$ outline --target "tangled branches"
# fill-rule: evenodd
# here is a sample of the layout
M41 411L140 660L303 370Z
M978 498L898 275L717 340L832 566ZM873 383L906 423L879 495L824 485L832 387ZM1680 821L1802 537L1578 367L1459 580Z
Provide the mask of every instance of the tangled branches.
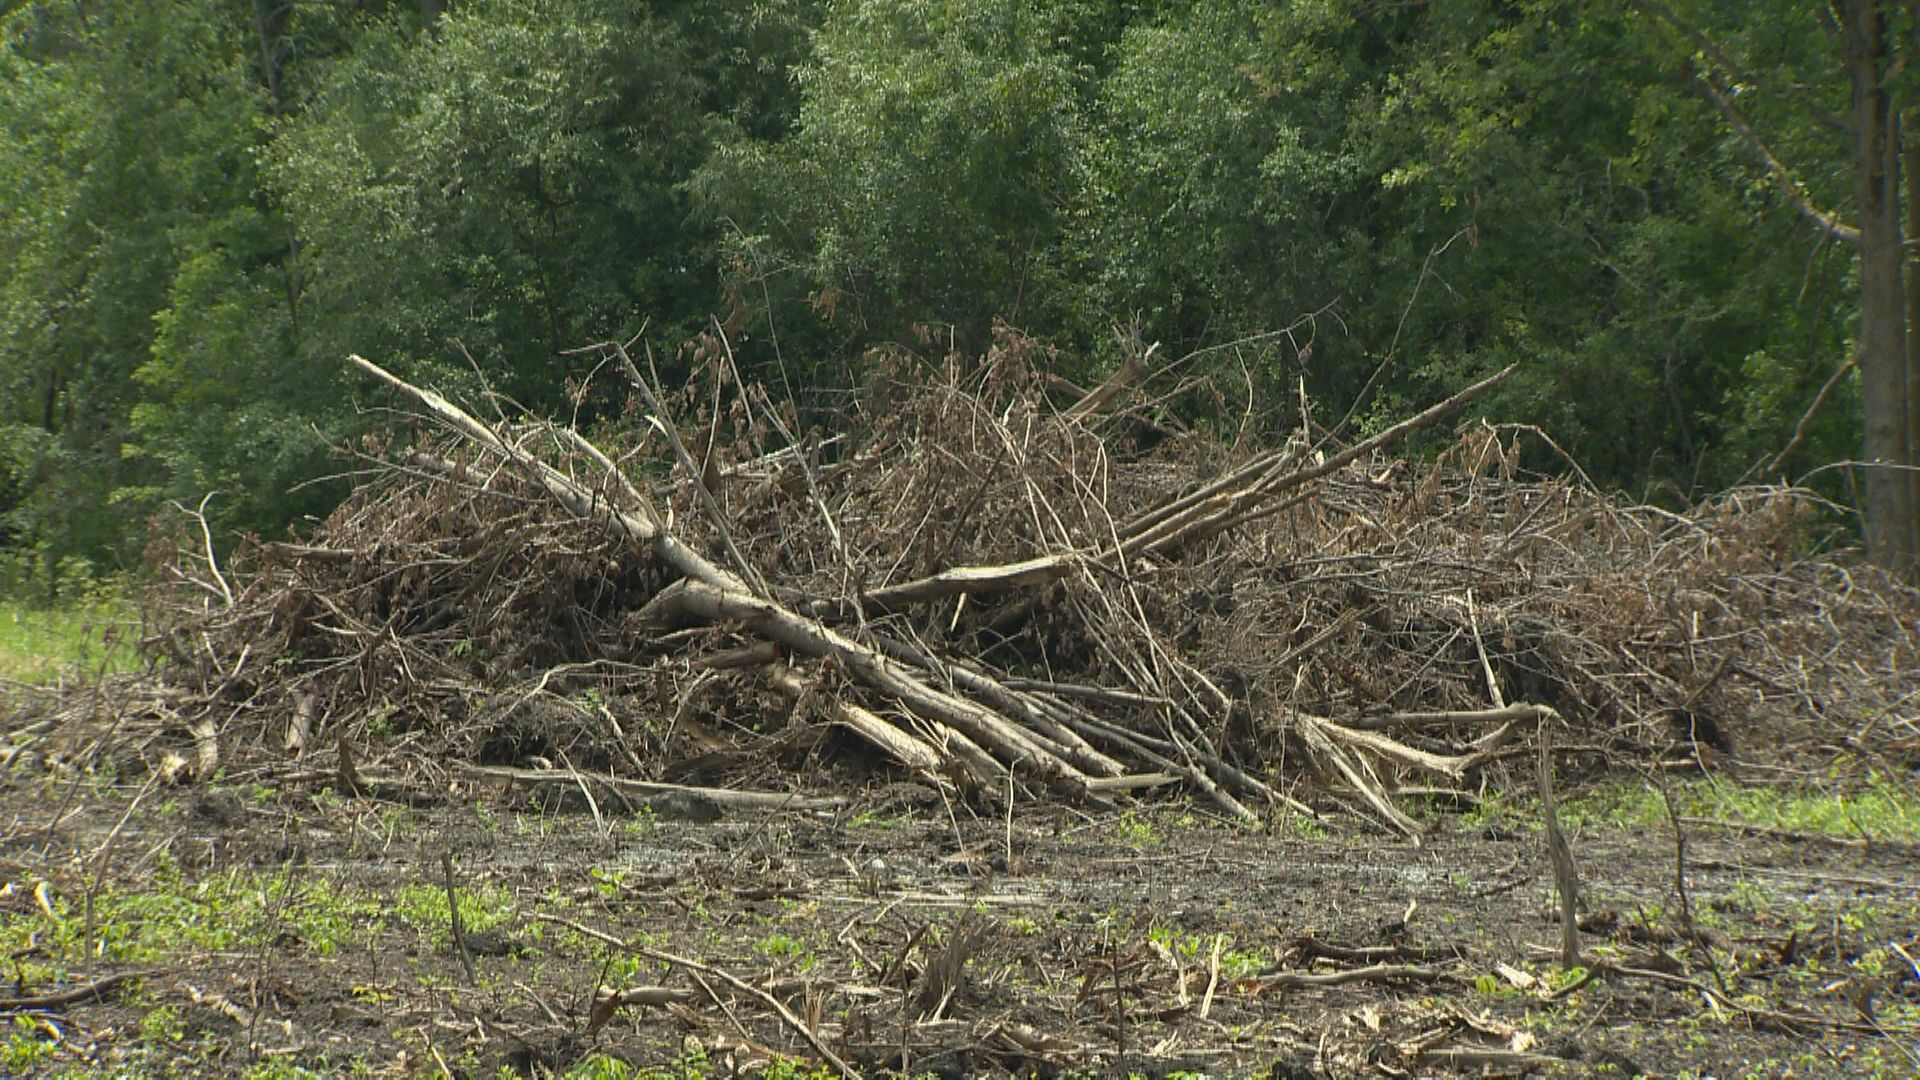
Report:
M1098 803L1144 788L1181 785L1239 818L1340 800L1401 831L1418 831L1395 797L1502 779L1543 722L1565 725L1555 745L1593 759L1735 764L1749 748L1810 744L1911 754L1919 679L1911 593L1834 560L1806 555L1813 501L1794 489L1740 490L1686 515L1617 504L1584 484L1520 471L1530 430L1460 423L1453 446L1425 466L1386 456L1389 443L1457 414L1496 377L1362 443L1237 451L1153 423L1117 383L1059 409L1036 377L1032 345L1009 335L974 366L953 361L924 387L879 378L857 400L842 432L802 434L797 417L716 368L704 387L664 402L618 345L604 347L633 381L644 422L588 434L540 422L485 424L436 395L355 360L431 423L411 444L368 446L385 466L303 544L257 543L217 587L197 549L182 544L151 642L174 698L144 760L213 727L219 760L334 752L372 767L432 771L447 762L568 769L640 780L794 788L815 768L903 770L975 800L1042 792Z

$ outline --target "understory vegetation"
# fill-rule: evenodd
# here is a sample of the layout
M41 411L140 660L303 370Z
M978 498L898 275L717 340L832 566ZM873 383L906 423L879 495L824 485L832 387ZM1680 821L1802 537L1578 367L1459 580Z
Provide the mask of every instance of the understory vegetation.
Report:
M97 677L131 668L136 662L137 612L115 587L96 585L54 605L0 597L0 679L31 683L45 683L64 678Z
M1791 8L1477 0L1449 5L1025 0L471 0L94 2L10 4L0 22L0 191L0 570L15 596L73 594L93 572L137 569L150 522L202 506L222 551L242 529L276 538L338 503L353 465L333 452L382 422L384 398L351 381L341 358L357 351L418 382L590 423L620 415L627 395L571 348L646 331L663 381L675 386L724 340L744 370L792 401L801 432L875 377L875 350L933 369L948 352L980 353L999 319L1053 345L1051 376L1085 384L1111 373L1139 341L1178 377L1213 380L1217 395L1165 406L1224 436L1293 427L1305 394L1320 422L1366 433L1445 391L1518 363L1485 413L1537 425L1600 484L1675 508L1744 480L1807 479L1850 506L1850 473L1825 466L1857 455L1861 396L1846 362L1859 311L1852 249L1809 224L1796 205L1847 205L1846 74L1820 21ZM1793 171L1785 186L1714 101L1725 98Z

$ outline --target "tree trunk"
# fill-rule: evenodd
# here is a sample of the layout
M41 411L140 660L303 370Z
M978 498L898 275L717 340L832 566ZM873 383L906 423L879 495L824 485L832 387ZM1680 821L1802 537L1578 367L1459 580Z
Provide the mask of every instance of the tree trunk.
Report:
M1845 0L1846 60L1852 88L1852 121L1860 237L1861 319L1856 352L1864 399L1865 508L1869 557L1877 564L1906 578L1914 576L1920 543L1920 522L1916 520L1910 443L1904 237L1901 209L1899 120L1886 79L1889 58L1882 0Z
M1903 105L1900 159L1904 172L1907 262L1905 288L1907 317L1905 358L1907 447L1909 464L1920 465L1920 106L1908 100ZM1920 520L1920 468L1905 471L1909 486L1910 512ZM1920 565L1920 523L1912 549L1915 553L1916 565ZM1910 38L1907 45L1911 51L1915 42ZM1920 49L1911 53L1920 56Z

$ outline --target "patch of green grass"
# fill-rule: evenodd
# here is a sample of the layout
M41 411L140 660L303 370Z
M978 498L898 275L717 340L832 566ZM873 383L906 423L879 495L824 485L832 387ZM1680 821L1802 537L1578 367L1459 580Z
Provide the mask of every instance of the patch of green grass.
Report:
M775 960L786 959L796 961L800 971L805 972L815 966L817 960L802 941L787 934L775 931L760 939L753 947L757 954Z
M50 607L0 598L0 679L42 684L66 677L103 674L131 669L137 662L133 647L137 619L130 603L108 593Z
M1148 930L1148 940L1163 947L1184 962L1198 964L1209 964L1216 937L1220 950L1220 972L1231 980L1249 977L1264 968L1268 961L1261 953L1233 949L1234 940L1231 935L1207 935L1184 932L1157 923Z
M393 910L402 923L421 933L434 948L441 948L450 943L451 932L447 895L443 886L417 883L403 886L395 899ZM516 911L512 893L497 886L482 885L457 888L463 931L480 932L494 929L515 918Z
M792 1059L781 1057L774 1060L763 1075L765 1080L831 1080L840 1074L824 1065L812 1065Z
M1136 849L1154 847L1158 846L1163 840L1159 831L1151 821L1131 810L1123 812L1114 827L1116 838L1121 842Z
M0 951L37 957L20 965L16 977L30 984L45 984L67 980L69 963L109 961L128 965L172 961L195 951L231 951L273 943L284 950L290 940L314 954L330 955L366 935L380 932L382 906L371 898L316 877L237 869L199 881L189 880L163 858L149 877L140 882L104 882L93 894L90 911L85 893L38 886L33 901L0 924Z
M854 815L848 823L848 828L856 830L886 830L897 827L905 818L871 809L863 809Z
M1289 810L1283 810L1273 820L1275 834L1299 840L1324 840L1329 836L1328 831L1321 822L1305 815Z
M274 1058L255 1064L242 1074L245 1080L321 1080L325 1074L284 1059Z
M142 1040L148 1043L175 1043L184 1039L187 1033L178 1008L170 1004L151 1007L141 1019L140 1028Z
M712 1067L704 1049L690 1038L681 1057L666 1067L650 1067L636 1070L617 1059L607 1058L589 1058L566 1073L567 1080L674 1080L705 1080L712 1075Z
M1536 807L1519 807L1501 792L1489 791L1470 809L1459 817L1463 830L1476 832L1492 828L1513 831L1540 828Z
M1717 779L1677 784L1671 789L1678 814L1718 822L1845 838L1871 837L1882 840L1920 841L1920 798L1876 773L1863 783L1832 790L1743 786ZM1658 788L1643 784L1622 784L1567 800L1562 818L1572 825L1602 824L1623 829L1642 829L1667 825L1667 806Z
M49 1062L57 1047L56 1037L43 1030L39 1021L31 1016L16 1016L4 1043L0 1043L0 1069L8 1075L29 1075Z
M602 1054L593 1054L568 1069L563 1080L630 1080L651 1074L638 1072L622 1060Z
M620 822L620 829L631 838L645 838L652 835L657 830L657 820L654 810L648 806L641 806Z

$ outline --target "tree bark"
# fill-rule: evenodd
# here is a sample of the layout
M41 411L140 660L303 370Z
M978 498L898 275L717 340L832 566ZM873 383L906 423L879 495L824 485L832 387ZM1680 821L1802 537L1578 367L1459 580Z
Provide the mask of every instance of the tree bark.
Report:
M1856 348L1864 401L1865 514L1869 558L1902 577L1913 578L1920 544L1920 521L1916 521L1910 438L1904 236L1901 208L1899 118L1887 79L1890 60L1883 0L1844 0L1846 60L1852 91L1852 128L1860 242L1861 321Z
M1905 375L1906 385L1905 417L1907 438L1908 464L1920 465L1920 105L1903 101L1900 159L1904 171L1906 276L1904 290L1906 309ZM1904 471L1908 486L1909 511L1915 521L1915 538L1912 544L1916 566L1920 568L1920 468Z

